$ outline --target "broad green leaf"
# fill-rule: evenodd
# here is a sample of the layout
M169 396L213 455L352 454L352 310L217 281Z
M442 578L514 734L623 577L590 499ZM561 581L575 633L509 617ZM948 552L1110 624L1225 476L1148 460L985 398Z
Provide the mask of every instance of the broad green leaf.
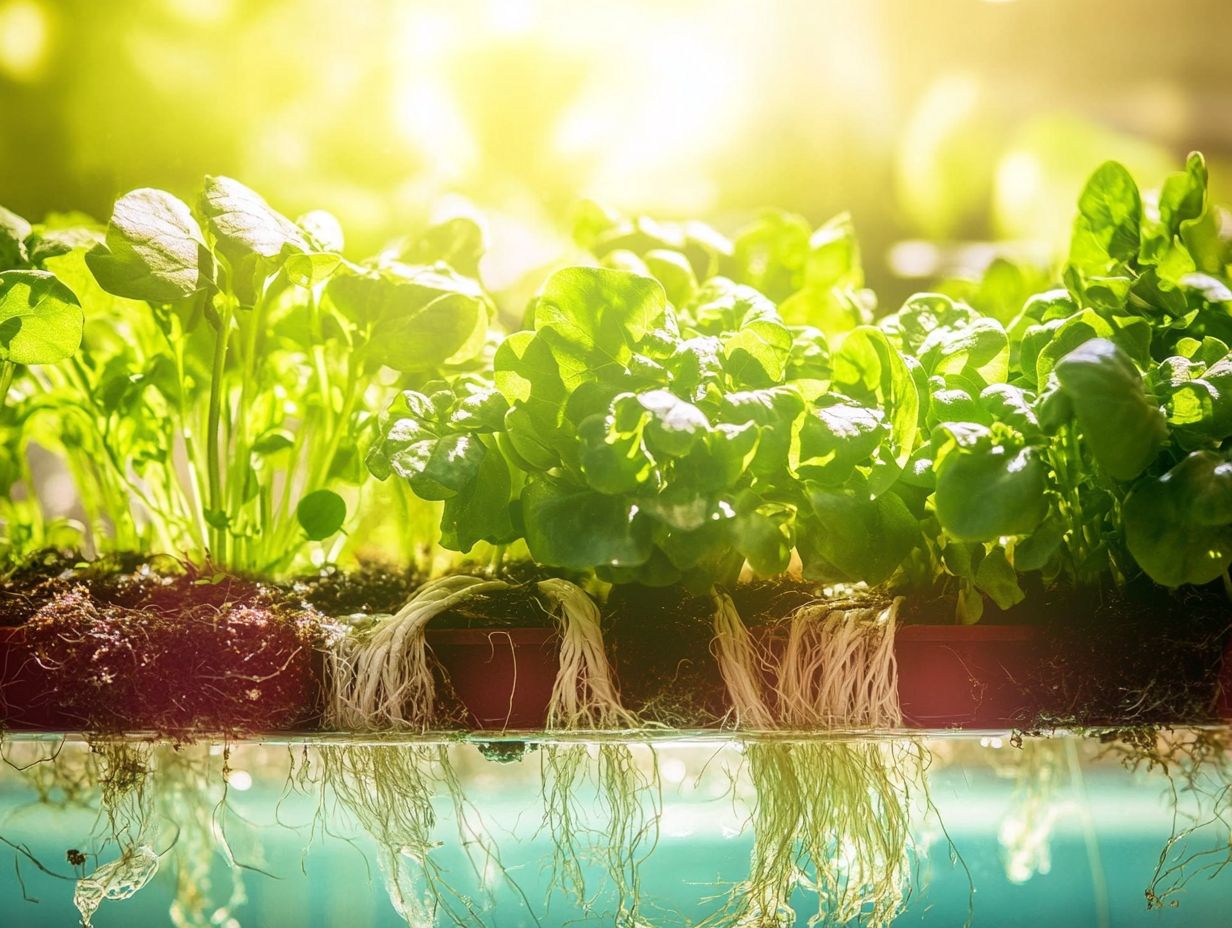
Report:
M1001 546L996 546L981 559L974 578L975 585L983 592L990 596L1000 609L1005 610L1023 601L1026 596L1018 584L1015 569L1009 562L1004 550Z
M957 446L944 456L937 470L935 502L938 519L946 532L958 539L968 541L992 541L1004 536L1027 535L1034 531L1046 514L1047 467L1030 447L1014 451L999 445L982 444L966 449Z
M834 382L859 399L861 393L876 398L889 419L895 459L900 468L905 466L915 445L919 422L920 398L913 378L904 359L878 328L863 325L846 335L832 359Z
M1163 410L1147 397L1140 374L1127 355L1107 339L1092 339L1065 355L1056 365L1056 376L1069 398L1085 439L1100 466L1116 480L1130 480L1139 475L1155 457L1167 436L1167 426Z
M723 339L723 349L728 361L726 370L735 383L754 387L767 387L782 381L793 342L792 336L786 326L776 320L756 319L745 323L739 330Z
M106 325L108 320L127 318L140 318L149 312L149 307L142 301L124 299L103 289L88 266L89 252L88 247L78 247L62 254L47 257L44 264L45 269L52 272L60 282L73 292L82 306L88 308L88 314L92 325Z
M1158 206L1161 223L1169 234L1179 234L1183 223L1199 218L1206 208L1206 199L1208 176L1206 163L1201 153L1193 152L1188 156L1185 170L1168 176L1161 187Z
M538 417L527 406L513 406L506 417L506 432L501 434L508 444L507 453L510 459L525 470L545 472L560 465L565 457L553 425ZM579 454L575 446L572 454Z
M15 270L0 273L0 359L23 365L56 363L75 354L80 346L84 322L82 310L75 295L49 272L41 271Z
M617 213L600 203L590 199L582 199L575 204L572 211L572 221L571 232L574 242L583 249L594 251L596 244L620 224L621 218Z
M541 565L586 571L598 566L631 567L646 563L653 549L650 524L631 501L620 497L605 496L586 489L566 486L542 479L528 481L521 496L526 541L532 558Z
M927 337L920 348L919 359L930 374L960 374L966 371L975 371L987 382L1004 382L1008 369L1008 340L1004 329L996 320L989 318L977 318L959 328L939 328Z
M453 402L448 419L448 426L452 429L490 433L502 430L509 407L504 397L494 389L481 383L466 385Z
M657 548L665 554L672 565L684 574L691 571L702 571L725 555L730 556L731 544L729 533L731 515L730 511L714 511L714 520L702 520L698 527L690 529L674 528L657 532L655 538Z
M797 469L801 477L831 484L844 482L856 466L871 466L873 454L888 434L888 427L881 410L847 403L818 407L804 418L800 433L799 462Z
M970 580L974 578L976 568L979 560L983 555L983 545L964 543L950 539L946 541L942 553L942 557L945 567L953 574L958 577Z
M652 249L642 256L648 272L662 283L670 302L677 307L685 306L694 298L698 289L698 282L692 266L684 255L676 251L665 249Z
M1079 214L1075 220L1069 258L1070 264L1086 275L1101 275L1136 258L1139 250L1142 209L1141 197L1136 184L1126 168L1117 162L1106 162L1091 176L1080 196L1078 206Z
M682 535L694 533L709 523L730 518L732 514L728 508L716 506L712 500L685 484L679 484L657 494L644 493L638 503L639 510L663 525L656 526L656 540L663 548L665 539L674 532ZM690 567L696 564L692 552L703 539L678 540L683 545L675 553L667 552L677 566Z
M966 299L976 309L1007 327L1023 309L1025 303L1032 295L1037 287L1045 283L1036 267L997 256L987 267L977 286Z
M1048 518L1029 536L1017 543L1014 549L1014 567L1020 571L1031 571L1043 569L1060 549L1064 539L1065 531L1064 525L1056 519Z
M548 334L554 353L561 349L568 356L570 374L579 374L575 363L590 364L590 374L597 376L599 366L627 364L632 352L632 347L663 321L667 303L662 285L654 279L605 268L571 267L556 272L546 282L535 305L534 324L537 332Z
M353 322L363 325L371 325L386 319L413 314L445 294L461 294L482 302L486 297L478 284L447 269L406 265L393 263L376 268L358 266L344 261L330 279L325 291L328 304Z
M983 595L973 582L963 582L960 586L959 596L956 605L956 618L961 625L972 625L978 623L984 612L985 602Z
M252 453L261 456L268 456L294 447L294 436L286 430L271 430L259 437L253 444L251 448Z
M1036 346L1029 348L1026 343L1028 339L1038 334L1040 341L1034 363L1036 384L1044 385L1059 360L1071 351L1095 338L1112 339L1114 331L1110 323L1104 318L1090 309L1085 309L1067 319L1046 324L1039 330L1029 330L1028 338L1024 338L1023 361L1027 360Z
M804 282L804 273L810 250L811 226L801 216L779 211L767 211L760 218L737 234L733 242L732 263L737 281L749 285L775 301L782 301L790 294L800 289Z
M1175 373L1164 386L1167 396L1167 421L1183 444L1189 445L1220 441L1232 433L1232 359L1226 359L1206 370L1204 365L1195 361L1186 363L1192 369L1184 374ZM1168 362L1180 362L1181 358L1172 358L1160 365L1161 371Z
M733 283L724 277L708 281L699 295L693 313L697 328L704 333L718 338L726 361L724 369L730 380L739 386L766 387L781 382L793 343L792 334L783 323L773 303L752 287Z
M160 190L145 188L129 192L116 202L103 244L97 246L85 257L88 265L102 289L117 296L155 303L173 303L212 288L213 262L199 226L186 205L170 194Z
M238 258L251 254L266 259L278 258L286 247L296 251L308 251L310 247L304 232L291 220L271 208L259 194L236 180L223 176L206 176L201 201L201 211L211 231L217 240L219 249L235 266Z
M343 251L345 244L344 232L337 218L326 210L313 210L296 218L295 223L303 233L311 250L316 252L339 253Z
M665 362L665 366L670 372L673 386L678 392L697 397L704 395L707 385L718 385L723 381L724 367L721 342L718 338L709 336L698 336L679 341L671 355Z
M968 389L943 387L931 391L929 399L928 422L935 425L946 422L959 421L976 422L990 426L992 420L989 413Z
M579 423L577 430L579 445L579 464L588 485L599 493L622 494L632 493L647 485L653 473L654 462L647 452L642 440L644 422L639 419L632 428L618 429L615 420L615 416L593 415Z
M477 477L488 449L478 437L470 434L456 434L413 441L388 455L389 464L394 473L409 480L411 488L422 500L445 500L465 490Z
M860 287L864 282L859 245L850 214L845 212L835 216L813 232L808 241L809 250L805 267L806 286L817 288Z
M513 524L510 509L512 483L509 466L500 452L489 446L482 459L476 478L460 492L445 501L442 516L442 546L466 553L478 542L485 541L494 544L506 544L516 540L518 534Z
M0 206L0 272L25 267L30 260L27 252L26 241L33 231L31 224L20 216Z
M757 454L764 434L753 423L737 424L720 423L710 430L704 445L698 445L684 463L695 468L691 472L697 485L705 489L716 492L733 486L741 481L749 470Z
M1186 277L1200 268L1182 233L1190 226L1194 226L1206 210L1207 170L1201 154L1193 153L1188 159L1185 171L1170 175L1161 187L1156 215L1147 217L1144 225L1139 257L1140 264L1150 266L1149 273L1153 282L1153 293L1169 306L1174 315L1183 308L1175 287ZM1142 293L1141 283L1135 290Z
M483 226L472 217L458 216L447 219L428 228L421 235L410 240L400 249L399 257L408 263L428 265L439 261L445 263L461 274L478 279L479 263L487 248L487 234Z
M1219 578L1232 562L1232 465L1221 455L1208 451L1198 451L1191 454L1161 477L1144 479L1135 484L1124 504L1123 513L1126 542L1137 563L1155 582L1172 587L1188 584L1203 584Z
M1036 413L1028 399L1026 394L1021 388L1007 384L991 384L980 393L979 404L994 420L1008 424L1021 434L1029 438L1038 434L1040 429Z
M787 381L809 380L828 386L832 373L830 350L825 334L819 329L809 326L794 326L789 328L793 340L785 377Z
M404 315L386 316L375 324L369 348L372 357L379 363L404 373L416 373L431 370L446 364L455 364L473 357L481 349L488 318L486 303L467 294L459 293L445 293L423 306Z
M616 249L609 252L603 256L602 263L603 267L645 277L654 277L644 260L637 254L632 251L621 249Z
M788 568L794 544L794 537L792 513L787 507L771 504L763 504L738 513L732 527L733 544L757 574L768 577L780 574Z
M648 447L655 453L680 457L685 455L708 433L710 426L709 420L696 406L680 399L666 390L653 390L629 398L623 402L634 402L650 415L646 425L646 439ZM618 399L617 406L623 401Z
M908 298L898 311L879 320L878 327L889 334L905 351L919 356L926 341L939 333L956 330L971 324L978 318L970 306L947 295L935 293L917 293Z
M342 526L345 521L347 510L345 501L336 492L322 489L309 493L300 500L296 508L296 518L310 541L321 541L335 534Z
M306 288L311 288L327 280L344 263L341 255L334 253L313 252L309 253L294 253L286 259L284 266L288 278L293 284Z
M873 586L888 579L907 556L919 538L919 525L900 498L891 492L871 500L864 489L827 490L813 485L806 485L810 512L798 522L798 546L806 577L819 580L863 581Z
M51 269L51 262L72 252L89 250L101 242L103 237L101 229L96 231L91 220L86 217L82 217L89 225L60 228L42 228L32 233L26 241L30 266L42 269Z
M872 322L875 299L870 291L857 288L850 288L805 286L783 300L779 305L779 311L784 321L792 325L804 325L816 328L830 338L838 338L858 327Z
M785 473L798 463L798 428L806 413L806 404L802 396L792 387L781 386L758 390L729 393L724 397L720 415L724 422L737 425L753 422L759 429L759 441L753 465L754 470L763 474Z

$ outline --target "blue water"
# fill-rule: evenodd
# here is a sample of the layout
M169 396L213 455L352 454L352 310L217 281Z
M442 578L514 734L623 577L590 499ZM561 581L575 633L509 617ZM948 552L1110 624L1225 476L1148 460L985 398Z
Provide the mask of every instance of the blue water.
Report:
M108 758L75 740L9 738L0 783L0 926L70 926L78 923L73 880L143 844L159 871L128 899L102 901L94 925L396 926L411 923L547 926L616 924L623 879L626 909L634 900L641 925L694 925L721 911L750 871L753 823L763 806L748 758L758 747L732 740L654 741L619 746L634 788L620 795L634 804L614 815L597 783L601 760L596 747L547 743L503 763L487 759L476 744L389 744L358 755L339 742L316 742L125 746ZM1216 818L1168 848L1173 831L1220 814L1232 821L1227 753L1196 768L1197 790L1173 789L1184 767L1131 770L1108 745L1074 736L1030 740L1017 748L1002 734L856 746L854 756L875 758L909 820L903 890L910 890L894 925L1057 926L1232 925L1232 870L1212 872L1229 854L1227 823ZM424 813L428 794L435 820L428 832L430 873L410 855L397 856L405 899L436 891L435 904L405 905L406 920L394 908L373 829L408 809ZM571 792L571 835L587 905L552 883L555 839L545 823L545 801L563 809L548 758L575 757L581 779ZM325 754L342 763L390 762L398 770L420 770L421 780L397 783L362 824L325 771ZM115 824L100 812L99 782L119 759L150 771L142 788L117 791ZM1165 850L1165 866L1186 861L1190 880L1162 909L1148 912L1145 894ZM817 911L816 895L798 886L791 899L801 926ZM810 781L839 816L853 808L850 794ZM839 873L849 872L851 848L833 850ZM844 775L806 766L794 769L805 778ZM612 847L629 852L612 872L605 862ZM912 774L926 763L927 798ZM65 857L70 848L86 857L76 868ZM614 825L637 826L614 840Z

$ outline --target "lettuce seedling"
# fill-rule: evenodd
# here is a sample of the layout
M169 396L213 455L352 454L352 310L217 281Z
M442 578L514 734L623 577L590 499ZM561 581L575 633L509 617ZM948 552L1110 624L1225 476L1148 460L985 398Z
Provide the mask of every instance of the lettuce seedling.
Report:
M0 490L0 516L3 520L4 536L0 549L5 561L30 553L46 541L41 508L34 496L35 487L26 454L28 435L27 422L34 411L31 384L16 391L14 384L19 372L29 367L56 364L76 354L83 334L83 314L76 296L47 271L31 269L0 270ZM0 266L27 262L26 243L33 229L13 214L0 210ZM15 492L20 485L25 493Z
M524 539L532 558L544 566L597 573L605 580L660 585L681 582L699 590L734 581L745 560L767 575L784 571L798 542L810 575L878 582L891 574L914 539L902 502L886 492L906 457L894 443L910 445L915 427L915 389L901 360L858 348L879 333L851 336L847 368L859 398L829 391L831 352L819 330L785 325L770 300L751 287L716 277L697 287L688 303L677 308L656 279L622 269L575 267L559 271L548 280L527 314L530 327L507 337L496 350L490 380L463 378L429 393L406 393L382 420L381 438L367 459L377 477L399 474L421 498L444 500L444 543L464 551L479 539L497 544ZM836 499L847 499L864 521L831 519ZM889 416L868 405L881 393L893 401ZM885 376L865 368L884 361Z
M918 301L881 323L930 373L929 453L935 470L934 501L946 569L974 581L981 557L1003 551L1009 572L1040 570L1048 581L1082 585L1121 582L1140 569L1164 585L1208 582L1223 573L1232 559L1222 540L1221 511L1209 496L1219 485L1198 475L1218 472L1222 445L1232 433L1232 407L1225 401L1228 318L1232 295L1220 278L1227 252L1207 203L1205 163L1193 154L1182 172L1168 177L1155 200L1142 195L1124 167L1110 162L1093 173L1080 198L1063 289L1031 296L1005 330L1007 346L991 321L949 300ZM939 378L926 345L970 344L960 369L948 361ZM973 557L957 553L972 542L980 546ZM1191 501L1202 513L1195 524L1189 514Z
M88 321L83 355L58 371L49 384L49 402L64 414L46 428L67 452L92 521L108 528L116 547L152 547L243 570L277 572L287 569L309 542L332 542L342 529L364 473L360 450L373 421L361 399L377 386L384 367L414 380L479 353L487 327L490 303L478 284L442 264L409 265L389 258L355 265L342 257L343 236L336 220L319 211L292 222L237 180L207 177L197 210L164 191L141 189L119 198L104 234L48 258L46 263L83 301Z

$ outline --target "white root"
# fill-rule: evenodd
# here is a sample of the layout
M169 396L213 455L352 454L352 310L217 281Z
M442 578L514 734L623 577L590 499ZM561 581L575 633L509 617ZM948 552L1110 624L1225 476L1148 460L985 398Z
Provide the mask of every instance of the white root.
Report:
M328 657L331 686L326 718L332 727L345 730L426 729L434 718L436 696L435 683L428 658L425 633L428 622L470 597L508 588L505 582L464 575L453 575L433 580L420 587L397 614L380 618L374 627L361 634L344 637Z
M894 641L901 596L884 607L847 603L818 603L801 607L790 617L788 638L778 663L775 691L779 727L801 730L847 728L895 729L903 725L898 695Z
M885 606L848 602L819 602L798 608L789 619L787 639L780 653L758 645L742 621L730 597L716 591L713 651L733 709L736 725L757 730L830 730L844 728L894 729L902 726L902 714L899 706L894 641L901 596Z
M322 803L327 792L341 802L364 831L374 839L379 851L378 863L392 905L409 927L483 924L482 907L493 903L490 899L474 899L452 885L435 851L443 845L436 833L438 818L434 798L446 797L451 801L459 842L475 874L502 875L517 892L521 892L503 866L494 843L487 834L480 817L464 796L450 758L450 749L443 745L395 743L374 745L355 744L323 745L318 749L322 764Z
M737 727L748 727L765 730L776 727L774 714L764 695L764 672L766 668L766 659L759 651L728 594L716 591L713 596L715 601L713 650L721 676L729 695Z
M637 726L636 716L623 708L607 657L600 626L600 612L588 594L574 583L561 579L550 579L539 582L538 589L551 601L561 640L559 667L551 695L547 715L547 729L598 730Z
M646 925L638 916L640 893L640 864L658 839L659 791L657 777L649 780L636 763L628 744L598 744L595 754L587 744L547 744L543 746L544 822L553 839L552 885L570 892L588 915L594 900L588 895L579 838L583 833L597 836L600 846L591 849L605 862L610 886L615 890L618 913L616 924L633 928ZM551 603L561 640L559 667L548 706L547 725L548 730L605 730L636 727L639 719L623 707L603 643L599 609L584 589L560 578L540 581L538 589ZM600 801L578 799L579 790L592 778ZM647 804L657 812L648 816Z

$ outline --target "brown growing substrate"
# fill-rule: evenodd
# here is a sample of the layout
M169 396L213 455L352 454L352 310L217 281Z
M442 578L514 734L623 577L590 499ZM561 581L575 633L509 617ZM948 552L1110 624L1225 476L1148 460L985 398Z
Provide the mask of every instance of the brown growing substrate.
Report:
M309 725L319 713L320 655L332 631L316 610L290 605L270 589L241 578L208 576L191 571L168 576L144 566L135 571L105 575L70 572L19 599L32 608L9 655L10 664L20 662L29 717L55 719L58 727L77 727L92 731L153 730L170 736L202 731L236 734L293 729ZM21 716L9 720L21 725Z
M1215 702L1223 655L1232 623L1232 606L1221 584L1171 591L1145 581L1131 583L1112 595L1089 591L1073 596L1040 616L1047 655L1037 680L1030 681L1044 710L1038 722L1041 727L1068 726L1080 727L1197 724L1219 720Z
M323 568L318 574L298 578L285 587L287 594L304 601L326 615L337 618L397 613L427 579L413 570L399 571L384 565L367 563L352 571L342 571L334 567ZM515 562L506 566L494 577L509 584L509 589L492 591L468 600L432 619L430 627L434 629L549 627L554 623L544 599L535 586L537 581L557 576L525 563Z
M280 588L234 577L180 571L168 576L140 558L119 558L84 566L71 556L46 554L0 580L0 625L26 625L23 637L44 670L50 689L39 697L92 729L150 728L162 731L216 730L239 732L310 724L316 713L319 653L334 630L317 610L337 617L355 612L396 612L414 589L415 577L370 565L348 574L333 569ZM1024 685L1042 711L1027 727L1139 725L1212 720L1213 696L1232 611L1219 584L1174 593L1143 581L1112 592L1031 589L1025 603L1006 611L989 608L983 622L1038 627L1045 658ZM728 701L712 653L714 602L678 588L615 587L603 609L605 634L625 704L645 719L679 727L712 726L727 713ZM534 583L547 574L515 563L502 575L512 586L474 598L433 619L432 629L548 627L553 621ZM739 585L730 594L749 628L769 627L818 596L815 585L782 578ZM905 624L953 624L952 597L907 597L898 617ZM462 720L466 714L438 670L442 722Z
M1025 728L1159 725L1216 721L1214 700L1224 651L1232 625L1232 608L1221 584L1172 591L1138 580L1118 590L1050 590L1037 583L1023 603L1004 611L990 605L981 624L1037 627L1042 658L1022 684L1025 704L1041 707L1037 717L1022 721ZM605 617L614 665L627 705L646 719L684 727L713 725L729 707L711 652L714 605L709 596L692 596L679 588L656 589L632 586L612 591ZM768 629L800 606L817 600L817 586L786 578L742 584L730 592L737 609L749 629ZM954 625L954 596L906 597L898 617L903 625Z
M605 612L607 645L625 706L645 719L685 728L713 725L727 711L726 695L709 648L713 637L713 602L707 597L695 596L678 587L654 588L631 585L613 588Z
M1042 708L1033 726L1043 729L1058 727L1146 726L1216 721L1215 698L1225 646L1232 628L1232 605L1221 583L1170 591L1141 577L1119 588L1048 589L1036 580L1027 587L1025 601L1005 611L989 605L980 623L1037 627L1043 657L1035 673L1022 682L1032 703ZM904 624L942 624L953 621L953 596L907 597L899 616Z
M727 696L712 653L715 604L710 596L696 596L679 587L656 588L628 585L612 589L605 611L606 638L626 706L646 719L680 727L712 726L728 712ZM781 618L816 598L815 586L788 577L739 585L730 592L739 614L753 628L770 618Z
M334 566L325 567L317 573L298 578L286 586L287 595L301 599L325 615L339 618L359 614L394 613L407 601L414 590L426 579L413 568L402 570L378 563L363 563L354 571L343 571Z

